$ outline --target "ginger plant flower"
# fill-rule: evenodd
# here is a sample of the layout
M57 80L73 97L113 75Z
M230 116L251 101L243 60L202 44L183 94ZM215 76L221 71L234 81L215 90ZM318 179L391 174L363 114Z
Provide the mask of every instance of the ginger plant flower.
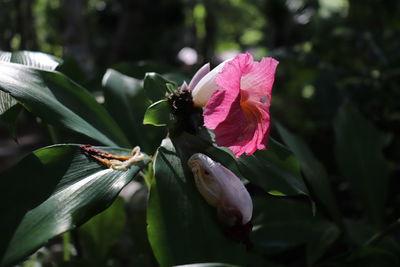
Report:
M194 76L190 83L189 90L192 90L192 94L194 105L198 107L204 107L207 103L214 91L218 89L218 85L215 83L215 79L216 75L220 72L226 63L232 59L228 59L220 64L211 71L210 70L209 64L204 65Z
M230 226L239 225L246 225L251 221L253 207L252 200L247 190L239 178L232 172L219 163L214 161L206 155L200 153L196 153L189 158L188 164L194 176L196 186L200 193L209 204L217 209L219 219L225 224Z
M267 149L270 129L270 115L269 110L272 96L271 92L274 81L275 70L279 62L272 58L264 58L259 62L254 62L251 53L238 54L235 58L222 63L202 78L193 89L192 94L194 104L198 106L206 106L203 113L204 119L204 125L208 128L214 131L217 145L230 148L235 156L239 157L243 154L251 155L257 150Z

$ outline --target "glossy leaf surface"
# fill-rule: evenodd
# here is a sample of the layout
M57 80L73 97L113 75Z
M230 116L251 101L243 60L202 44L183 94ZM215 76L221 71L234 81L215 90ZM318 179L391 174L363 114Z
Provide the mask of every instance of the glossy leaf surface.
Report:
M0 202L2 206L2 219L0 223L0 252L2 265L8 265L21 260L38 248L49 239L71 229L83 223L109 206L124 186L131 181L136 174L145 166L145 162L141 162L125 171L118 171L107 167L85 156L81 151L78 145L55 145L38 150L28 155L14 167L0 174ZM130 151L126 149L104 147L103 150L124 155L129 155Z
M143 123L145 124L149 124L155 126L166 126L170 124L173 119L168 101L166 100L160 100L156 102L149 106L145 113Z
M59 72L47 71L10 63L0 62L0 89L8 93L24 105L27 109L47 122L55 126L64 127L85 135L107 145L124 145L128 146L128 141L119 128L104 108L98 104L91 94Z
M38 52L22 51L10 52L0 51L0 61L5 62L15 63L29 66L40 69L47 70L55 70L58 65L62 63L62 59L43 53ZM15 105L18 102L13 98L12 98L10 94L0 91L0 115L2 114Z

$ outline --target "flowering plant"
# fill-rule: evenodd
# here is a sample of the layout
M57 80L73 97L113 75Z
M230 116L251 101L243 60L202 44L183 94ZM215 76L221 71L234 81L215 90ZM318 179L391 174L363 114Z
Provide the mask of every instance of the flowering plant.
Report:
M54 68L63 63L61 59L37 52L0 52L0 119L15 120L19 111L25 109L39 118L53 144L30 153L14 166L0 174L0 201L2 205L0 235L0 266L9 266L20 262L36 250L43 247L32 259L41 258L40 254L57 246L60 240L46 241L62 234L65 260L71 257L86 266L106 266L113 261L113 247L119 235L140 247L154 265L169 266L206 262L222 262L245 266L268 266L276 259L296 255L291 262L298 264L298 249L306 251L307 265L311 266L331 255L327 250L350 241L349 250L362 243L344 262L349 266L367 251L378 251L395 241L384 236L398 226L398 222L381 229L389 173L381 150L386 136L379 132L352 107L345 104L339 111L335 127L339 165L358 193L377 232L370 231L371 225L349 219L343 219L330 188L326 171L303 141L275 121L274 126L287 147L269 136L271 125L270 110L275 71L278 62L271 58L263 58L257 63L249 53L240 54L210 70L209 63L202 67L188 83L177 84L156 73L146 73L145 77L130 77L110 68L103 77L103 92L96 97ZM94 256L83 259L72 253L82 249L86 252L95 251ZM372 237L360 242L359 223ZM353 158L363 164L367 157L373 164L352 165ZM325 265L338 265L336 255L333 262L327 261ZM393 255L384 250L393 261L396 249L393 245ZM72 242L68 232L74 229L75 237ZM316 203L313 210L307 198ZM126 217L125 210L133 213Z
M268 140L270 129L270 118L269 109L272 97L271 93L274 80L275 70L278 64L276 60L272 58L264 58L259 62L254 62L251 54L248 53L244 54L240 54L233 59L225 62L221 64L212 71L203 77L194 88L192 92L194 104L198 106L205 106L204 117L204 125L208 128L214 130L216 137L216 141L218 145L228 147L232 150L235 156L238 157L245 153L249 155L253 154L258 148L260 150L268 148Z

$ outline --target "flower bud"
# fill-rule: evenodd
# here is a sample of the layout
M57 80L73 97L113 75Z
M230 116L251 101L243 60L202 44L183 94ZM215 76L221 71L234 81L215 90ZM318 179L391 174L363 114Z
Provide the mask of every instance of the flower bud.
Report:
M215 81L215 79L219 72L221 72L224 66L227 62L231 60L232 59L229 59L221 63L210 72L209 72L197 82L192 91L192 95L193 101L195 106L200 107L204 107L207 103L212 94L218 87L218 86Z
M208 63L204 65L195 73L188 86L189 90L193 90L194 88L204 76L210 72L210 64Z
M251 220L253 207L252 200L247 190L239 178L231 171L220 164L214 161L206 155L200 153L196 153L189 158L188 164L192 171L194 176L197 188L201 194L210 205L217 208L218 215L221 221L226 224L232 226L239 223L243 225L247 223Z

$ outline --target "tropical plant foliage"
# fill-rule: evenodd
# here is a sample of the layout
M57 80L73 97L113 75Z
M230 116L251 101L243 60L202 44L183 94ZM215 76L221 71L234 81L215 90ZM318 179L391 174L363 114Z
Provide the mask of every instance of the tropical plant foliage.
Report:
M400 159L398 66L399 4L395 1L307 1L224 1L137 1L137 7L126 1L87 1L88 20L80 24L71 17L65 18L66 24L78 31L82 54L72 52L75 44L56 19L70 7L69 1L4 1L0 3L0 22L13 21L10 25L0 23L1 48L15 52L0 51L0 121L18 143L19 119L29 117L50 145L29 152L13 166L0 172L0 266L39 264L57 266L374 266L400 266L400 201L398 163ZM255 56L274 56L280 61L271 107L272 127L269 149L249 156L234 157L230 151L215 144L212 133L202 127L201 110L183 118L173 111L168 98L185 80L189 83L192 71L174 66L177 47L194 46L207 61L213 54L227 49L252 50ZM221 163L242 179L251 195L254 207L250 240L254 243L251 250L231 239L217 217L217 213L198 192L186 161L192 154L200 152ZM110 168L84 153L81 146L89 144L103 151L128 157L133 147L140 146L146 157L123 171ZM34 24L37 35L36 39L29 36ZM34 16L39 18L35 24L29 19ZM121 31L113 32L117 23ZM41 50L47 53L25 51Z

